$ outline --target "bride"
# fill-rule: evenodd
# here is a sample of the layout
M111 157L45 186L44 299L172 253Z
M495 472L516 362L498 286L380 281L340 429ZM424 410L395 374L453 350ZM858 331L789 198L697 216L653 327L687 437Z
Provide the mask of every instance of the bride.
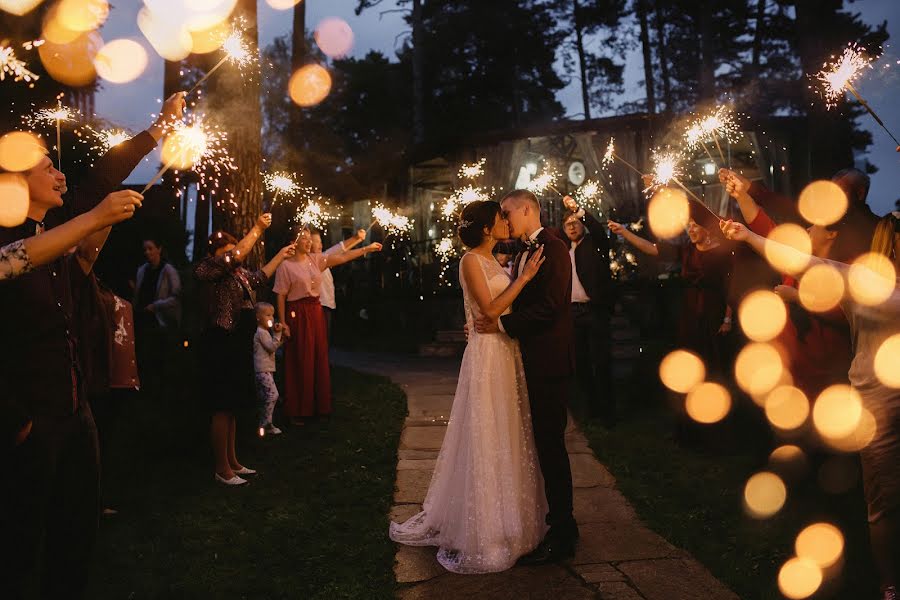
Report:
M508 312L514 300L543 264L542 249L535 250L514 282L491 254L497 241L508 239L509 229L498 202L476 201L464 207L459 228L460 239L470 249L459 262L469 340L463 357L449 422L422 511L402 524L390 523L390 538L397 542L414 546L438 546L437 561L449 571L463 574L500 572L513 566L519 557L534 549L546 533L545 518L547 511L543 482L536 456L526 384L518 342L502 333L480 334L475 331L474 320L484 315L495 319Z

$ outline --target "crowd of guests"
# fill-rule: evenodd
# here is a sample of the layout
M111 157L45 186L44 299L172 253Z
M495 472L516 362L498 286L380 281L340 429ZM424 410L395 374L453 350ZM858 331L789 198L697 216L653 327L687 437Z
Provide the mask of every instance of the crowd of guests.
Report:
M137 165L153 150L169 128L183 117L185 93L176 93L165 101L158 117L147 130L112 148L77 182L68 181L46 154L37 165L19 174L28 186L27 218L17 226L0 228L0 310L8 317L0 320L0 338L10 343L13 354L0 364L0 453L5 467L3 492L0 496L0 585L5 597L25 597L36 584L41 597L78 598L85 595L101 509L100 474L104 447L105 415L114 413L117 391L140 389L153 395L161 393L172 349L181 338L183 286L178 270L166 260L163 244L153 236L142 240L146 262L137 269L130 300L117 296L98 279L93 267L114 225L132 218L142 205L143 195L119 188ZM283 398L286 413L294 424L332 412L328 349L330 322L335 303L331 268L382 249L377 242L354 250L366 237L365 231L323 252L321 233L299 228L294 239L259 270L246 269L244 262L271 223L271 215L264 213L240 240L224 230L215 232L208 239L208 253L192 270L202 290L201 384L210 412L215 481L231 486L244 484L256 472L239 461L235 447L236 411L257 401L261 435L281 433L272 420L276 401ZM285 343L285 393L280 395L274 381L275 350ZM278 310L257 296L271 294L270 283L274 277Z

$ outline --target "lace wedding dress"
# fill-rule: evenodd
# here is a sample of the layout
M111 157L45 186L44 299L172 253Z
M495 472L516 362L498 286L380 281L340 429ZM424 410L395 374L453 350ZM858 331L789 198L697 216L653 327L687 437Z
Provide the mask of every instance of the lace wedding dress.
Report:
M473 327L474 319L479 315L478 308L463 279L460 269L469 339L462 361L450 419L422 511L402 524L390 523L390 538L397 542L414 546L438 546L437 560L448 571L465 574L498 572L512 567L518 558L534 549L546 533L545 518L547 510L542 479L535 450L525 378L518 342L501 333L479 335ZM510 283L510 278L498 263L474 253L468 253L462 260L478 260L492 296L496 298Z

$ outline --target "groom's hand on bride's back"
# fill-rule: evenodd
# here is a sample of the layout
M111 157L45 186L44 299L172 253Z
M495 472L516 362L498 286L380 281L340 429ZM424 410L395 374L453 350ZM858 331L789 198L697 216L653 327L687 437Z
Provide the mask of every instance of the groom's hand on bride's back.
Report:
M500 331L497 319L495 319L488 317L475 318L475 328L478 333L486 334L491 333L496 333Z

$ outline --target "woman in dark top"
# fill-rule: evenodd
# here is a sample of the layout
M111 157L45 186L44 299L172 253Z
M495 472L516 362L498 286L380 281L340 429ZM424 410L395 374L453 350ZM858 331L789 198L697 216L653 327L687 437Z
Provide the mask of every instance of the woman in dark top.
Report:
M228 485L240 485L247 482L239 475L250 475L256 472L244 466L237 459L235 449L236 422L234 412L243 403L253 401L253 385L252 339L256 329L256 321L253 308L256 300L256 290L264 286L284 259L294 255L294 244L287 246L260 270L252 271L243 268L240 263L271 224L271 214L263 214L245 237L239 241L227 232L214 232L209 239L209 255L195 267L195 277L205 285L207 317L201 345L202 363L206 389L213 415L211 434L216 467L215 480Z

